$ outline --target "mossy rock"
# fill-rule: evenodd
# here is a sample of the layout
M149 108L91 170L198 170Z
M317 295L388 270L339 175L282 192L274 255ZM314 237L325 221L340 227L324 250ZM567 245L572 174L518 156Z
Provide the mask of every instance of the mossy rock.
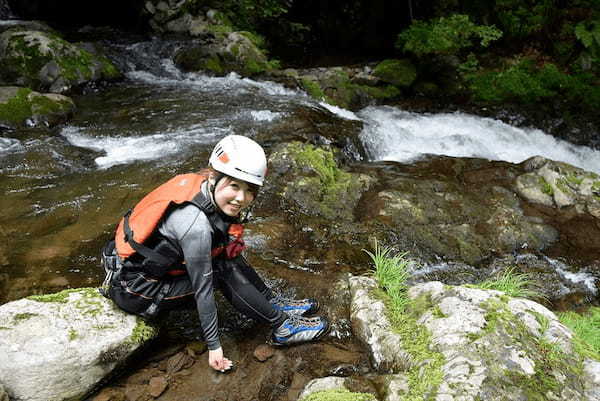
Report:
M21 127L27 125L46 126L50 127L63 122L73 113L75 106L72 100L66 96L55 94L42 94L31 90L27 88L13 87L0 87L0 124L14 128Z
M399 59L389 59L383 61L376 66L372 74L385 82L400 87L408 87L413 84L417 77L417 72L416 68L409 60Z
M119 77L120 73L112 63L104 56L92 53L79 46L69 43L55 34L49 32L29 31L16 28L0 34L0 81L10 85L28 86L33 89L58 93L64 92L77 85L102 79L113 79Z

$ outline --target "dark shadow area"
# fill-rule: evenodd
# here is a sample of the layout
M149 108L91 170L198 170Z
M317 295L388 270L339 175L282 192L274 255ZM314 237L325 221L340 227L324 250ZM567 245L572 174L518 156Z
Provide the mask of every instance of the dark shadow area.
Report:
M16 17L27 20L42 20L57 28L66 29L77 29L86 25L97 26L110 26L129 31L138 31L144 28L142 19L140 18L143 0L107 0L98 2L94 1L66 0L8 0L8 5Z

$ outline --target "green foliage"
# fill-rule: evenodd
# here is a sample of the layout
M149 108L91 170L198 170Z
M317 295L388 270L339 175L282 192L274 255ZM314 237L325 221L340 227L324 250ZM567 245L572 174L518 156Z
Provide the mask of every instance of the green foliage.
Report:
M377 399L372 394L364 393L351 392L345 389L329 389L331 390L318 391L308 395L308 396L302 398L300 401L376 401Z
M495 0L494 12L497 18L501 29L508 37L514 37L521 38L534 33L539 32L548 27L548 25L552 20L553 13L557 8L556 0Z
M514 267L510 267L498 275L493 279L489 279L477 284L473 285L473 287L489 290L498 290L503 292L512 297L535 298L543 298L542 294L535 288L535 283L529 274L523 273L516 273Z
M443 17L425 22L426 21L414 21L409 28L398 35L398 39L395 46L407 52L413 53L420 57L433 54L454 54L462 49L472 47L477 40L481 46L486 47L492 42L498 39L502 36L502 32L493 26L479 25L473 23L467 15L455 14L448 17Z
M217 9L223 12L227 21L233 21L236 27L241 29L254 30L262 23L268 20L272 20L280 17L287 13L289 9L288 2L284 0L220 0L206 1L192 0L192 3L201 3L205 6Z
M583 70L590 70L593 65L598 65L600 56L600 20L586 20L577 24L574 31L576 37L583 45L585 49L580 56L580 58Z
M387 248L383 248L375 241L373 252L366 250L362 250L369 255L374 264L374 268L371 272L381 288L390 296L394 309L402 313L408 301L407 292L408 287L405 281L410 277L407 271L408 261L404 258L407 253L391 256L391 249Z
M506 68L495 70L486 70L465 74L465 78L476 100L486 101L496 103L506 102L531 103L539 102L546 99L555 98L592 109L597 109L600 105L600 88L595 82L595 78L591 73L569 74L561 72L555 64L548 63L538 68L532 60L522 59L517 63Z
M424 401L426 393L432 394L442 381L443 375L441 368L445 362L444 356L431 348L431 335L425 326L417 323L417 319L428 309L433 309L430 298L425 296L410 301L407 294L408 287L406 282L409 277L407 270L408 262L405 258L406 253L391 256L391 248L382 248L375 242L373 252L364 250L371 258L375 266L371 272L384 292L383 298L386 305L386 314L389 318L395 332L399 333L402 340L402 348L411 355L415 367L408 371L409 390L403 399L407 401Z
M579 314L572 311L559 313L558 317L562 324L570 328L576 335L575 345L577 350L586 357L592 358L600 360L600 307L593 307L584 314Z

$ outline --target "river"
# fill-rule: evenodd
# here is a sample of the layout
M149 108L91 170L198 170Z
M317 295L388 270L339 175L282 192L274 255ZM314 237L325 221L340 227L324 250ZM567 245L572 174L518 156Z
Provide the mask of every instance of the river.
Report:
M365 125L360 137L371 161L392 160L409 164L428 154L484 158L518 163L534 155L540 155L600 173L600 153L590 148L573 145L554 138L535 128L517 128L497 120L461 113L421 114L384 106L371 106L355 113L316 101L303 92L286 88L276 83L255 81L232 74L222 78L178 71L169 57L178 42L153 40L134 43L123 41L111 45L112 57L127 74L124 81L74 95L77 111L73 119L66 125L53 130L31 128L0 133L0 208L0 303L35 293L99 284L102 280L97 254L101 245L111 234L117 220L140 196L173 174L192 171L202 168L213 145L227 134L254 136L285 118L298 108L315 108L328 110L337 118L359 120Z

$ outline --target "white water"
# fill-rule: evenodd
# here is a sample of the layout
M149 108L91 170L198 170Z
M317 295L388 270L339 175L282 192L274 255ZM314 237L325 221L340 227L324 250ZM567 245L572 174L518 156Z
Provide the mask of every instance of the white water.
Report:
M85 134L85 129L78 127L68 126L63 129L61 133L71 144L104 153L104 155L95 159L96 164L102 169L108 168L115 165L129 163L137 161L160 159L164 157L174 155L188 148L193 144L208 144L213 142L219 137L226 135L227 131L212 127L210 132L199 127L195 127L187 131L180 131L169 133L159 133L151 135L138 137L120 137L116 136L96 137Z
M369 107L359 112L358 115L365 123L361 138L372 160L382 161L394 161L409 163L417 160L427 154L444 155L456 157L472 157L506 161L519 163L533 156L539 155L553 160L562 161L600 174L600 152L587 147L573 145L565 141L559 140L537 129L523 129L514 127L497 120L462 113L424 114L409 112L389 107Z
M13 153L24 149L20 141L16 139L10 138L4 138L0 137L0 154L3 153Z

